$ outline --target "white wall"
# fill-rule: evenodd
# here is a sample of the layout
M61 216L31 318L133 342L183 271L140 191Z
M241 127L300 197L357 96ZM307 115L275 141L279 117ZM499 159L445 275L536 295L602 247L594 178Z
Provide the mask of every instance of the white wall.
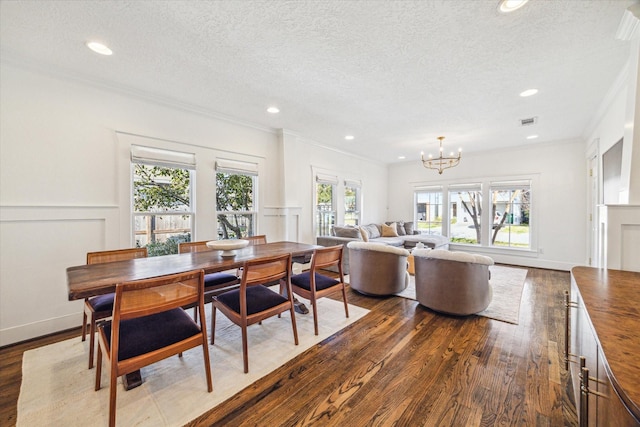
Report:
M348 153L322 147L313 142L291 133L282 136L285 149L286 178L284 183L285 193L284 197L288 206L298 206L303 208L305 212L301 217L301 241L314 241L315 236L313 208L314 204L314 171L337 176L339 180L337 188L338 195L344 192L344 180L360 180L362 184L361 192L363 197L362 216L363 223L380 222L386 220L387 169L386 165L368 160ZM338 197L338 224L342 223L344 212L344 207Z
M314 243L311 221L312 164L335 169L346 177L351 171L381 190L373 193L383 201L386 196L386 167L314 145L307 150L300 139L290 143L295 153L283 151L280 134L274 130L226 120L156 101L60 76L54 76L14 64L2 63L0 71L0 297L0 346L81 325L81 301L68 302L65 268L85 263L86 252L131 246L129 146L134 143L196 153L196 209L195 240L215 237L215 180L213 170L216 157L254 162L259 164L258 200L259 204L258 232L275 241L294 236L296 240ZM284 169L299 174L288 180L289 199L284 203ZM290 206L302 232L289 233ZM379 203L373 196L366 204L368 210L375 212Z
M531 228L534 251L512 251L455 244L452 249L486 253L496 261L510 264L566 270L577 264L584 264L586 255L585 216L585 179L584 142L580 140L541 144L533 144L514 149L464 154L459 166L446 170L441 176L435 171L424 168L420 161L392 164L389 169L389 218L394 219L413 219L413 196L415 187L446 184L488 182L492 180L506 180L533 176Z

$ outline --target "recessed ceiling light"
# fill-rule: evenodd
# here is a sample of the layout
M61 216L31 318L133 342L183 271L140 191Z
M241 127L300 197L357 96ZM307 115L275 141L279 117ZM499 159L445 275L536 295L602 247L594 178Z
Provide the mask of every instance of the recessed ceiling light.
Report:
M538 135L529 135L531 136L528 136L525 138L530 140L538 138Z
M280 112L279 108L275 107L272 106L267 109L267 113L268 112L272 114L276 114Z
M509 13L514 11L520 8L525 5L528 1L529 0L501 0L498 6L498 10L502 13Z
M113 54L112 50L103 44L102 43L90 41L86 43L86 46L93 51L99 54L108 56Z
M399 158L397 159L402 160L406 158L407 157L403 155L397 157Z
M529 89L520 93L520 96L523 97L528 97L534 95L538 93L538 90L536 89Z
M345 135L345 140L354 140L354 136L352 135L347 135L346 137Z

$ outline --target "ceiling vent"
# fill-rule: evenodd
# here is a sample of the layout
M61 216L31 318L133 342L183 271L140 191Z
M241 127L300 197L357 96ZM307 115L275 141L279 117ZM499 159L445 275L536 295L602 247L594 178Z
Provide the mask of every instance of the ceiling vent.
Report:
M520 125L523 126L528 126L532 125L537 124L538 119L537 117L533 117L531 118L521 119L520 121Z

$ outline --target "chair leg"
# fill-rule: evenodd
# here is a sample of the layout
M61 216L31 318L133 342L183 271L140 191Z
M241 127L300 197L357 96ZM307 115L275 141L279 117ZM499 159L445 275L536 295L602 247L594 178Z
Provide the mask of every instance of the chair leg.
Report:
M102 356L101 348L100 345L98 349L97 360L96 372L95 385L95 391L96 391L100 390L101 386Z
M213 389L212 382L211 370L208 343L205 312L204 306L202 306L202 310L200 312L200 323L202 338L203 355L205 372L207 380L208 392L212 392ZM213 301L211 304L213 305Z
M198 307L194 307L194 322L198 323Z
M346 317L349 318L348 307L348 305L346 293L346 288L343 283L342 289L343 299L345 310Z
M317 302L315 298L313 296L311 300L313 311L314 323L314 327L315 335L318 335L318 319L317 306Z
M207 343L207 338L206 333L203 338L203 344L202 342L203 350L204 362L205 372L207 380L208 392L212 392L213 389L212 384L212 378L211 373L210 362L209 351Z
M96 321L94 315L95 314L91 314L89 321L90 321L90 327L89 331L90 335L89 340L90 344L89 345L89 369L93 369L94 357L95 338L96 328Z
M244 372L248 374L248 354L247 333L247 326L243 324L242 329L242 344L243 350Z
M215 306L212 301L211 305L212 309L211 322L211 345L214 345L215 335L215 331L216 315L217 311Z
M85 308L83 308L83 314L82 333L82 341L85 341L86 339L87 314L85 310Z
M110 384L109 397L110 395L109 404L109 427L115 427L116 407L117 380L116 371L115 366L112 365L110 375ZM115 355L111 357L118 357Z
M298 337L296 321L295 316L295 309L292 301L291 303L290 311L291 315L291 319L295 345L298 345L299 341L298 342Z

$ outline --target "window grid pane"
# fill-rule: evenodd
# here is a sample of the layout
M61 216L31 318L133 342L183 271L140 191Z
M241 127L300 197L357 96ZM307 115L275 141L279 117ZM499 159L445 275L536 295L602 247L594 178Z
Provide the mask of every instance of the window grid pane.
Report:
M133 163L133 174L134 238L136 247L147 247L149 256L155 256L178 253L178 243L191 240L194 215L191 205L191 170L179 167L168 167L153 165Z
M316 190L316 236L325 236L330 235L331 227L335 225L336 213L333 194L334 194L335 184L317 183Z
M450 216L449 235L450 241L455 243L481 245L482 241L481 217L482 211L482 192L479 190L471 189L467 190L461 189L449 192Z
M442 234L442 207L443 199L441 191L431 191L429 192L420 192L416 193L416 202L415 211L417 223L416 228L419 231L424 234Z
M258 214L254 210L255 176L246 174L225 172L216 172L216 188L217 220L218 224L217 231L219 239L238 239L255 235L255 220Z
M529 221L530 209L530 191L528 185L523 188L501 189L492 189L492 210L493 224L491 238L491 242L492 246L523 248L531 248Z
M345 211L344 221L345 225L349 225L356 226L360 224L360 217L359 194L360 190L358 187L354 187L346 186L344 195Z

